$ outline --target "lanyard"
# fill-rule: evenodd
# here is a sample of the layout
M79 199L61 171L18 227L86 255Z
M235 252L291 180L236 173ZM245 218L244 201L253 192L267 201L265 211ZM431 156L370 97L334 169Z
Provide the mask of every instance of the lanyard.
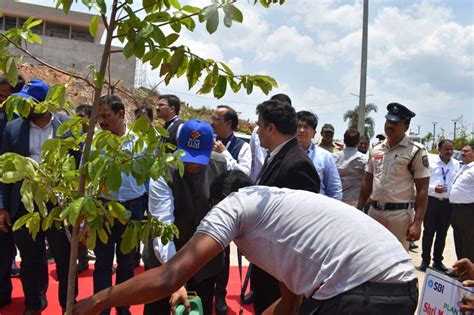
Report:
M447 175L449 172L449 168L447 168L446 172L445 169L442 167L441 166L443 181L444 185L446 185L447 181Z

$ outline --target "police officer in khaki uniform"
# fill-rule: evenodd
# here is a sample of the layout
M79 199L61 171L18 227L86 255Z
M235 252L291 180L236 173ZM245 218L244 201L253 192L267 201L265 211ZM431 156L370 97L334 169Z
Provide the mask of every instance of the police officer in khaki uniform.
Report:
M409 127L410 121L415 114L404 106L397 103L390 103L387 107L388 111L384 128L387 138L372 150L365 174L357 207L361 210L370 196L370 203L369 215L389 229L399 240L408 251L408 241L417 241L420 237L422 224L426 207L430 172L427 152L424 146L409 139L405 134Z

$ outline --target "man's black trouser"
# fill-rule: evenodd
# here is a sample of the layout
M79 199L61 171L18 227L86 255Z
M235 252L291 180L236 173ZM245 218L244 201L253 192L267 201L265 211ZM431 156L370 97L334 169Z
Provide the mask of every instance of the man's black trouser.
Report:
M212 315L214 293L214 289L216 281L216 276L214 276L198 282L191 278L186 284L186 289L189 291L195 291L201 299L204 313L204 315ZM145 304L144 309L144 315L169 315L171 311L171 308L169 303L170 297L165 298L151 303ZM142 257L146 270L161 266L161 264L156 257L154 252L152 239L150 239L144 247Z
M224 266L221 272L218 274L216 279L215 294L216 299L225 299L227 294L227 292L226 288L228 283L230 264L230 246L227 246L225 250L224 251Z
M259 266L254 265L251 274L251 280L253 284L254 294L254 308L255 314L259 315L267 308L275 302L280 296L279 281L269 274L258 267Z
M381 314L388 315L411 315L415 312L418 301L418 293L417 278L407 283L392 284L384 283L367 282L355 288L327 300L322 300L310 299L304 300L300 308L300 315L324 315L328 314L337 315L344 315L349 314L358 315L377 315Z
M448 199L441 200L430 195L428 198L428 203L423 222L422 251L422 260L428 263L431 261L431 248L433 243L433 239L435 239L433 253L433 261L440 264L443 260L443 254L447 232L449 228L451 217L451 207Z
M34 240L25 225L13 233L15 242L20 253L21 259L20 277L22 284L25 297L25 306L30 309L37 310L41 309L42 305L42 299L46 293L49 284L48 265L46 254L45 238L48 238L48 243L55 261L58 280L59 282L58 295L60 304L62 308L66 308L67 296L67 282L69 266L70 244L62 227L59 231L53 223L53 227L43 232L41 228ZM22 205L14 219L15 220L27 213ZM77 277L76 279L76 290L77 288Z
M6 232L0 232L0 305L7 304L11 299L12 289L11 274L11 270L12 262L14 251L14 246L13 235L11 231Z
M453 228L454 236L455 248L458 259L464 258L468 258L472 261L474 261L474 230L473 226L474 218L474 203L470 203L468 204L451 204L452 208L452 212L451 223Z

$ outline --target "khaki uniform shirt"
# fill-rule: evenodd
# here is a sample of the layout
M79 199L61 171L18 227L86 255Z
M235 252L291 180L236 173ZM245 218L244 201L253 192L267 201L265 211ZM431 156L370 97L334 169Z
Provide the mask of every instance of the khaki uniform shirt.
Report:
M331 153L336 153L340 151L341 151L341 145L334 141L329 145L327 146L323 144L321 140L320 140L317 145L321 148L326 150L327 151Z
M387 144L386 140L373 148L370 154L370 159L368 163L366 171L373 174L372 190L371 199L375 201L383 202L396 203L415 202L415 192L414 179L426 178L430 176L428 157L427 151L424 146L409 139L405 136L398 144L391 148Z

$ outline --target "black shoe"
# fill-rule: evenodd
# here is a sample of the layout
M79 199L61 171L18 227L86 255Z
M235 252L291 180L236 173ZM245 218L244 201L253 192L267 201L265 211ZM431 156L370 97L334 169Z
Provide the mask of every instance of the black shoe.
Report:
M438 269L437 270L442 272L445 273L449 270L443 263L439 262L434 262L432 266L434 269Z
M42 313L42 311L40 310L36 310L28 308L26 308L23 312L22 314L25 315L41 315Z
M119 315L131 315L131 313L129 309L127 308L119 308L116 310L116 314Z
M215 306L216 312L217 315L226 315L228 310L228 307L224 298L216 298L216 302Z
M248 293L243 297L241 302L245 305L252 304L254 300L254 293L253 291L249 291L249 293Z
M409 244L409 250L412 251L413 251L419 247L420 246L416 245L413 241L410 241Z
M77 265L77 273L79 274L83 272L84 271L89 269L89 264L87 260L81 260L83 261L79 261L79 263Z
M428 266L429 266L429 262L423 261L422 261L419 268L420 271L425 272Z
M15 260L12 261L11 272L11 277L18 277L20 274L20 270L17 265Z

